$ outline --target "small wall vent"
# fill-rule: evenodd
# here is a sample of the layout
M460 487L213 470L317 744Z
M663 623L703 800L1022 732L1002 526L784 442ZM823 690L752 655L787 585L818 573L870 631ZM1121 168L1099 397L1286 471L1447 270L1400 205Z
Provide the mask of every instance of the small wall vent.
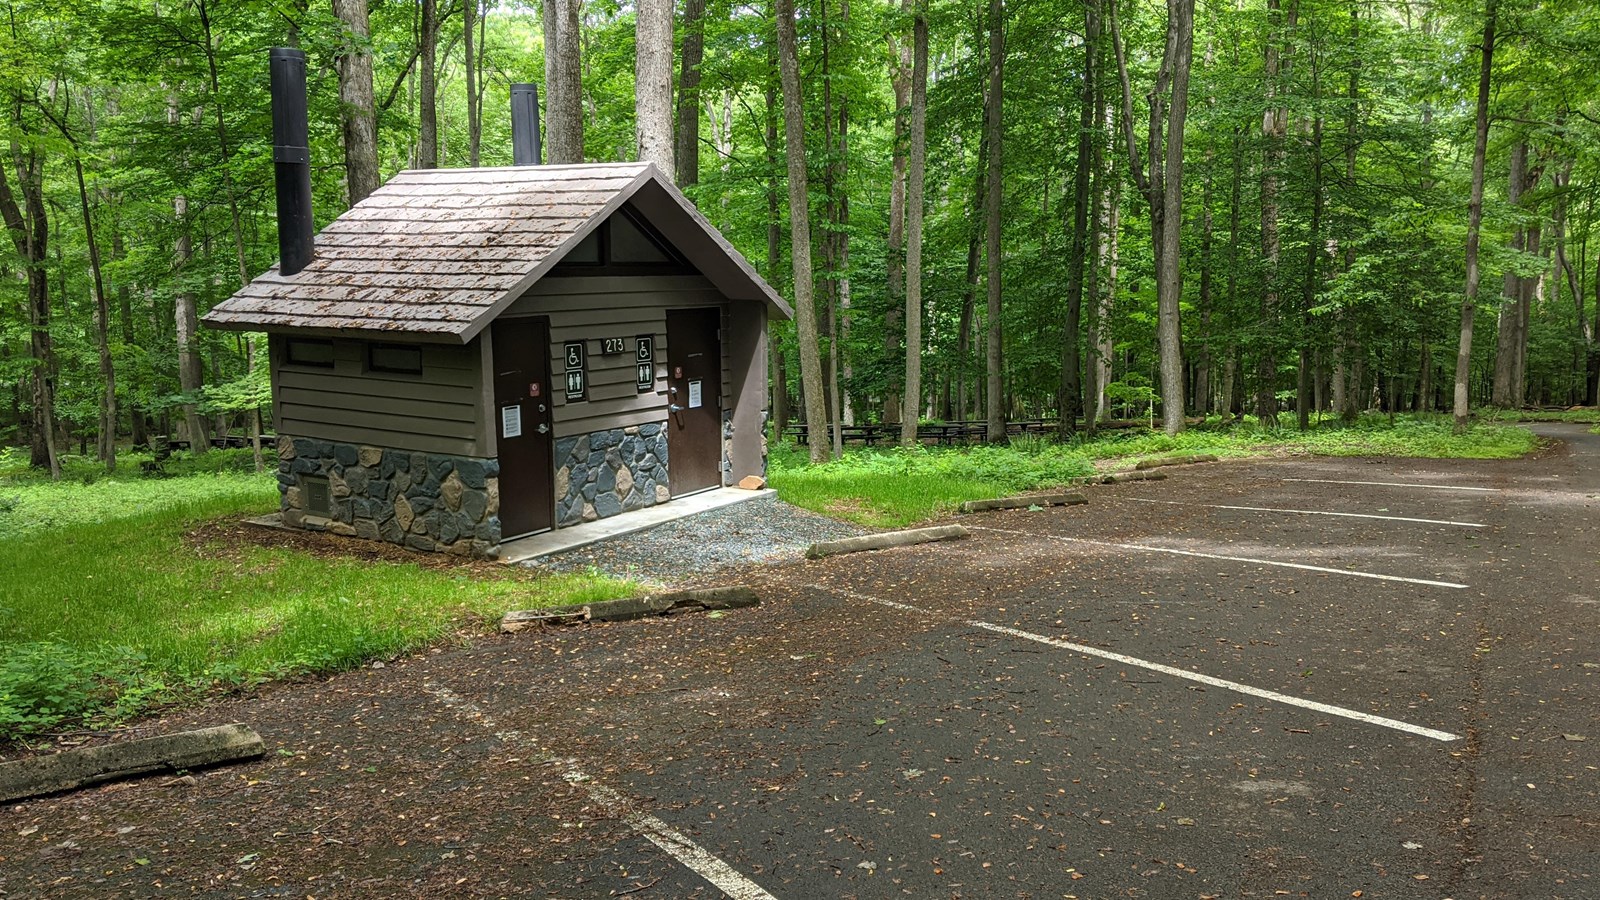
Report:
M303 493L304 509L306 514L324 517L331 517L331 497L328 477L322 476L308 476L302 476L301 488Z

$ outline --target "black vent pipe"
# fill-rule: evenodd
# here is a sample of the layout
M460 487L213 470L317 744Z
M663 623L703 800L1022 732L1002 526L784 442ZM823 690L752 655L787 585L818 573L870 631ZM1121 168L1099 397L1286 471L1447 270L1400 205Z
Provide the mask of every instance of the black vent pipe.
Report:
M538 89L534 83L516 83L511 85L510 94L512 121L513 164L517 166L539 165L541 160L541 148L539 126Z
M280 253L280 273L293 276L312 261L314 250L314 231L308 139L305 54L294 48L272 48L270 52L270 83L273 132L276 198Z

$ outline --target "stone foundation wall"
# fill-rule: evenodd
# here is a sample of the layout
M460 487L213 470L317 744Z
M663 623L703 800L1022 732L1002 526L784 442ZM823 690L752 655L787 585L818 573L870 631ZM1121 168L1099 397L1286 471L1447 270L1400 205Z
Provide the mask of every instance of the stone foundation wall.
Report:
M733 445L735 430L733 410L727 410L723 412L721 469L725 484L736 484L740 479L733 478ZM762 411L762 429L760 439L760 477L766 478L768 471L768 455L767 426L770 412Z
M487 558L497 555L502 532L499 518L498 461L279 436L279 481L283 522L289 526L399 544L413 549ZM328 478L331 514L325 517L307 512L304 481L307 476Z
M557 500L556 519L558 527L564 527L662 503L670 499L667 436L663 423L654 423L557 439L555 446L556 469L554 494Z

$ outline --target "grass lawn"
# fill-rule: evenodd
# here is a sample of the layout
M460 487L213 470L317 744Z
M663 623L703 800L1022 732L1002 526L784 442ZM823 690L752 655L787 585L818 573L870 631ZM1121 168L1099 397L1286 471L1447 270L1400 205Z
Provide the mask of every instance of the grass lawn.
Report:
M1600 408L1594 407L1575 407L1577 408L1547 410L1541 409L1506 410L1488 409L1479 410L1477 414L1489 421L1504 422L1553 422L1583 424L1593 424L1600 423Z
M58 727L66 721L115 719L159 703L284 675L330 671L397 654L493 619L511 609L587 602L632 593L633 584L590 574L548 576L524 569L486 565L441 565L434 559L398 562L323 554L226 537L237 529L196 527L276 509L277 491L271 476L222 472L156 480L136 476L100 477L93 484L41 482L13 475L0 478L0 496L10 504L0 521L0 741Z
M951 514L965 501L1056 487L1094 471L1097 461L1108 469L1167 454L1205 452L1221 456L1292 455L1464 458L1517 458L1535 449L1538 439L1528 431L1511 425L1479 423L1457 436L1449 416L1369 416L1349 425L1329 421L1303 434L1294 428L1290 415L1288 428L1262 429L1251 420L1224 428L1214 421L1171 437L1147 430L1108 432L1094 438L1061 445L1031 435L1004 447L851 449L842 459L812 466L803 449L790 442L773 442L769 480L784 500L811 510L876 527L898 527Z
M1277 429L1262 429L1251 416L1243 423L1224 427L1214 420L1173 437L1150 431L1109 433L1079 445L1083 452L1098 460L1138 459L1178 452L1206 452L1221 456L1284 455L1502 459L1522 457L1537 447L1536 435L1510 424L1479 422L1462 434L1455 434L1452 419L1446 415L1400 415L1391 422L1387 416L1369 415L1349 424L1328 420L1305 432L1296 430L1292 414L1284 417L1285 426Z
M963 502L1061 484L1094 472L1090 458L1073 448L1036 439L1015 441L1010 447L928 448L848 451L841 460L810 466L805 449L788 442L774 442L769 468L770 482L783 500L814 511L876 527L897 527L953 512Z

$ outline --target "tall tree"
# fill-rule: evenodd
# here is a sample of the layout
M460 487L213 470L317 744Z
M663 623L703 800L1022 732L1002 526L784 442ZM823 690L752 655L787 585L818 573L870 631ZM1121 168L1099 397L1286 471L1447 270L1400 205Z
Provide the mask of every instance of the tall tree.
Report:
M673 112L672 108L673 0L638 0L636 20L636 145L639 160L654 163L671 179L675 180Z
M901 353L901 329L910 325L905 320L905 218L910 95L913 64L913 46L904 36L891 34L889 38L890 50L890 79L895 105L892 134L891 169L888 216L886 267L887 282L886 287L887 304L883 322L884 358L891 360ZM899 383L891 376L884 392L883 421L888 423L901 421L901 392L906 384L903 379ZM902 11L909 14L913 8L913 0L902 0Z
M1310 348L1311 314L1320 284L1322 251L1321 246L1322 221L1324 206L1322 170L1322 151L1324 124L1322 116L1318 115L1313 119L1310 152L1310 189L1312 206L1308 228L1309 238L1306 255L1306 269L1303 285L1301 311L1301 337L1298 356L1296 400L1297 427L1303 431L1309 429L1314 377L1312 352Z
M1285 155L1284 146L1289 111L1282 97L1289 68L1289 33L1295 29L1299 3L1291 0L1285 25L1279 0L1267 0L1268 32L1264 47L1264 92L1266 107L1262 122L1264 161L1261 176L1260 235L1265 282L1260 305L1255 411L1262 425L1275 428L1278 424L1277 385L1278 352L1283 324L1280 277L1279 189Z
M416 154L416 168L431 169L438 166L439 146L437 108L437 56L439 17L436 0L420 0L418 94L418 144ZM547 0L547 5L557 0Z
M705 0L686 0L683 20L677 105L677 126L675 136L675 162L678 184L682 187L698 183L699 174L702 66L705 46Z
M54 378L56 363L52 337L48 269L50 227L46 210L44 187L44 156L36 146L13 141L10 156L18 186L14 192L4 166L0 166L0 216L26 269L29 344L33 414L31 422L31 466L48 469L53 479L59 479L61 471L56 445ZM23 124L24 95L20 90L12 93L9 113L24 137L29 136Z
M799 74L798 43L793 0L774 0L780 76L783 98L786 151L789 186L792 261L797 334L801 367L801 385L808 429L809 456L813 463L826 460L829 450L828 419L823 393L823 378L814 295L805 141L805 114Z
M468 132L469 166L476 167L480 164L481 136L481 125L477 100L478 96L478 62L474 36L479 0L461 0L463 15L463 58L466 94L466 113Z
M1111 318L1117 285L1120 235L1121 179L1115 169L1114 157L1106 157L1104 140L1096 140L1091 158L1094 182L1092 188L1095 263L1090 269L1087 293L1092 300L1086 339L1091 351L1091 361L1087 368L1089 387L1088 431L1092 434L1098 423L1109 419L1110 413L1107 388L1111 380L1111 366L1114 344ZM1096 121L1105 121L1106 131L1116 131L1115 112L1107 105L1103 84L1095 90Z
M1147 175L1134 133L1131 85L1115 0L1108 3L1110 25L1122 96L1122 129L1133 178L1150 208L1150 223L1155 260L1158 314L1157 336L1159 349L1164 432L1173 435L1184 429L1184 375L1179 322L1181 294L1180 247L1182 201L1183 150L1193 38L1194 0L1167 0L1166 44L1150 97L1147 141L1150 169Z
M115 371L109 337L109 303L106 297L99 245L96 235L83 166L84 149L69 125L72 90L63 84L59 90L66 103L59 117L47 106L41 105L41 110L70 146L80 209L89 258L92 292L94 299L93 329L98 357L101 386L97 435L97 458L104 463L108 472L116 470L116 444L117 408Z
M1502 300L1497 321L1497 343L1491 390L1491 405L1505 409L1520 407L1525 383L1523 369L1528 336L1526 328L1534 290L1538 278L1524 275L1520 264L1508 270L1504 275ZM1513 229L1509 245L1514 255L1538 255L1540 243L1540 230L1537 222L1526 221L1530 205L1528 198L1541 177L1542 167L1530 162L1530 145L1525 135L1512 146L1506 202L1521 214Z
M1594 405L1595 398L1588 388L1589 359L1594 353L1595 335L1585 311L1585 285L1568 252L1568 195L1571 190L1574 160L1569 156L1557 166L1553 177L1555 189L1552 207L1552 228L1554 275L1557 279L1563 278L1574 309L1574 333L1573 386L1568 398L1568 403Z
M1086 262L1089 255L1091 191L1091 159L1093 155L1095 119L1096 66L1100 30L1098 1L1088 0L1084 8L1084 61L1080 97L1069 256L1066 305L1062 336L1061 370L1057 404L1060 416L1059 433L1064 437L1073 434L1083 410L1080 343Z
M342 23L341 44L336 62L339 79L347 191L350 205L359 203L380 186L373 80L373 65L367 0L332 0L333 11Z
M1487 0L1482 35L1480 68L1475 118L1475 131L1465 256L1466 260L1465 290L1460 309L1460 331L1454 381L1453 414L1456 429L1459 433L1467 428L1470 414L1469 395L1474 315L1478 298L1481 277L1479 256L1483 210L1485 162L1490 124L1489 113L1492 67L1499 0Z
M763 90L763 140L766 168L764 190L765 200L766 276L772 284L777 285L780 277L782 230L779 183L784 174L778 160L778 124L779 120L778 99L779 62L776 47L768 41ZM783 436L788 426L790 408L786 362L780 325L773 328L770 336L773 406L776 435Z
M989 53L987 93L985 103L984 129L987 146L987 183L984 207L987 302L986 403L987 441L1006 442L1006 411L1003 387L1002 300L1002 240L1003 132L1002 124L1005 47L1005 9L1003 0L988 0Z
M901 419L901 443L909 447L917 442L917 431L922 403L921 372L922 338L924 197L927 154L927 99L929 42L926 0L915 0L912 51L910 141L905 203L907 242L905 300L906 337L904 410Z
M195 401L203 383L203 367L197 343L198 320L196 295L192 285L192 273L188 270L193 259L193 244L190 227L190 205L188 196L180 192L173 198L173 214L176 230L173 246L174 272L179 285L173 296L174 335L178 360L179 387L186 400L182 405L184 439L188 440L193 450L199 451L209 446L203 422ZM167 97L167 120L169 127L182 126L178 95L174 92Z
M544 0L543 23L544 27L546 88L545 147L548 162L552 164L584 162L584 139L581 44L579 18L579 0Z

